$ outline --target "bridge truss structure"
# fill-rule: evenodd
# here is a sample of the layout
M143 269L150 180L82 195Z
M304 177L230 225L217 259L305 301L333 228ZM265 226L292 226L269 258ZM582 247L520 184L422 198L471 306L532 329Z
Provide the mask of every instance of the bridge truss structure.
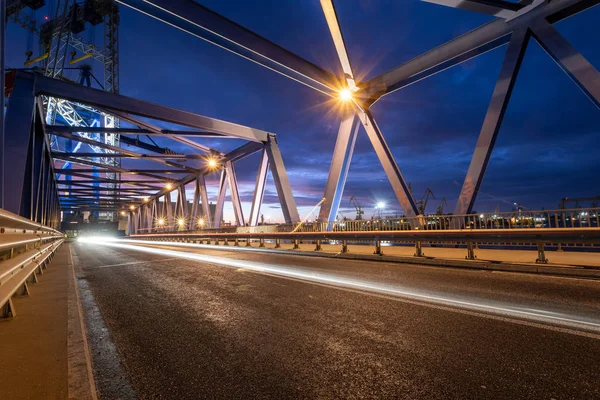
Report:
M271 171L286 223L299 223L299 216L275 134L87 87L29 72L17 71L7 110L5 138L2 149L4 174L2 189L4 209L48 226L58 227L60 212L89 211L119 212L129 215L129 233L153 229L176 227L176 221L185 221L185 226L178 224L181 229L196 229L201 218L203 227L220 228L226 195L229 189L237 225L257 225L269 170ZM48 124L44 112L44 97L51 97L90 107L114 118L129 122L137 128L94 127L95 128ZM249 220L244 217L234 166L236 162L257 152L261 152L261 157ZM50 145L52 135L111 151L111 157L140 161L137 168L124 168L96 162L97 153L70 153L53 151ZM184 154L175 152L131 138L138 135L158 136L182 143L188 148L205 154ZM222 139L226 138L243 139L245 144L227 153L223 153L194 141L190 138ZM82 129L96 133L122 135L122 142L146 151L142 152L118 147L76 134ZM210 208L205 176L213 172L221 173L214 215ZM163 130L147 119L188 127L193 130ZM78 167L70 170L54 171L54 163L59 160ZM194 196L190 206L186 198L186 185L193 187ZM146 168L147 162L161 164L163 169ZM200 160L201 167L191 166L185 162ZM214 163L213 168L206 167L204 161L211 159ZM56 175L68 175L74 179L56 179ZM172 205L171 192L177 192L176 203ZM116 172L120 175L119 181L109 177Z
M339 99L343 94L353 110L342 118L334 150L319 219L323 221L335 221L359 130L363 126L406 216L411 217L419 214L416 203L370 107L387 95L501 46L507 47L504 59L455 210L455 214L471 214L528 44L532 37L599 109L600 107L600 74L552 25L557 22L597 5L600 0L523 0L517 3L503 0L423 0L443 6L461 8L494 16L493 20L380 75L365 81L358 81L354 75L333 0L319 0L343 71L341 76L326 70L191 0L116 0L121 4L136 10L256 63L311 88L328 97ZM185 142L184 136L210 137L220 135L245 138L249 144L235 152L218 156L223 166L217 208L212 225L217 228L226 185L237 191L232 163L238 155L262 149L263 155L250 220L251 225L256 223L267 162L273 171L286 222L298 222L298 216L276 140L271 134L218 121L47 78L19 73L19 94L24 100L11 100L4 143L4 203L7 210L38 219L33 201L36 197L21 179L30 178L25 148L44 153L34 143L44 143L41 136L28 147L39 131L80 141L94 140L73 135L81 128L40 124L41 112L35 105L38 95L53 96L88 106L138 126L135 130L113 127L85 128L89 132L120 134L123 140L130 134L161 135ZM132 227L143 228L158 212L143 204L143 197L151 190L159 190L148 197L148 202L158 207L161 195L165 198L164 203L171 201L165 190L152 185L167 179L163 174L180 174L185 176L174 182L174 188L193 182L199 189L194 192L202 197L202 173L168 160L180 158L191 159L191 155L165 154L164 149L151 157L94 141L93 145L114 151L114 158L146 159L170 165L176 170L127 170L121 167L102 165L88 159L91 155L52 154L48 148L49 156L119 174L119 179L99 178L106 184L132 185L136 188L117 188L93 204L83 194L95 188L82 186L61 198L61 181L53 181L57 195L50 209L119 209L129 203L132 207ZM201 130L197 132L168 132L137 118L139 116L176 123ZM244 223L238 196L233 194L237 224ZM153 179L150 183L124 179L126 173ZM93 169L77 171L82 179L98 182L88 175ZM7 166L21 166L17 174L6 175ZM30 126L34 128L30 137L15 134ZM180 191L177 204L185 204ZM34 165L32 177L37 177Z
M335 221L339 207L360 126L364 128L401 206L408 218L419 214L417 204L370 108L382 97L499 47L507 45L505 56L475 149L455 209L455 214L468 214L472 212L527 46L531 38L535 39L561 68L596 106L600 108L600 74L552 25L557 22L597 5L600 0L524 0L517 2L502 0L421 0L427 2L495 16L494 20L433 49L381 75L359 83L353 72L333 0L319 0L344 74L339 76L312 63L191 0L116 0L123 4L236 54L307 86L329 97L339 98L341 94L350 93L353 111L343 117L338 133L319 217L320 221Z

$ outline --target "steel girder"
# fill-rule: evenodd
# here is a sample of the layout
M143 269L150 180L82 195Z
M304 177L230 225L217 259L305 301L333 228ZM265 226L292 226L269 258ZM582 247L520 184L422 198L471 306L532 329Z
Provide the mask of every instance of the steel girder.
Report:
M405 213L411 215L417 213L415 202L382 134L368 107L385 95L508 43L514 32L532 29L536 38L545 37L546 44L541 44L587 95L598 105L598 88L597 71L551 28L551 24L598 4L600 0L556 0L550 1L534 0L515 3L503 0L425 0L430 2L482 12L500 17L366 82L356 84L343 37L332 0L321 0L321 4L344 74L343 78L333 80L330 73L319 71L313 76L306 72L312 69L302 59L299 65L291 61L299 59L289 52L190 0L119 0L120 2L144 13L283 74L295 80L301 75L301 83L306 83L305 79L316 81L315 76L326 77L321 83L336 91L346 86L352 90L358 88L355 101L359 118L364 126ZM341 196L346 176L342 172L350 160L340 154L350 155L354 144L347 142L336 146L327 186L325 200L319 218L333 219L331 212L336 210L337 196ZM482 174L470 174L482 177L486 167L481 163L477 169ZM482 150L485 155L493 148L493 143ZM307 84L320 92L323 87L315 87L313 83ZM346 140L355 140L345 132ZM251 214L251 223L258 215ZM272 61L279 61L274 69ZM494 125L501 124L501 118Z
M455 208L455 214L466 214L471 212L484 175L511 95L529 40L529 34L526 28L513 34L507 50L485 119L473 154L472 159Z
M330 96L335 97L341 85L337 76L325 70L247 29L208 9L193 1L187 0L117 0L118 2L209 42L247 59Z
M141 127L134 134L152 134L178 138L188 134L195 135L196 131L172 131L164 131L129 114L131 112L151 118L186 125L203 130L200 134L206 137L228 137L245 139L249 142L226 154L207 148L211 154L218 154L220 163L223 167L219 198L215 226L221 221L226 189L230 186L237 224L245 224L238 185L234 169L234 163L258 151L271 147L278 166L277 180L286 183L288 178L280 176L285 170L273 135L266 132L171 109L109 93L96 91L91 92L85 88L28 73L18 72L8 114L9 118L10 134L3 147L3 165L16 166L15 173L2 182L10 191L11 196L2 197L9 207L22 215L58 224L60 209L75 211L114 211L130 208L130 231L152 228L156 217L166 217L168 226L173 226L175 217L191 218L189 228L193 227L201 205L203 217L210 227L211 213L204 175L206 171L168 160L198 160L204 156L163 153L165 149L152 147L159 155L140 153L74 134L83 128L51 126L46 132L40 96L48 96L59 99L66 96L72 101L81 102L83 107L90 105L105 113L112 113ZM127 158L159 162L174 169L155 169L123 168L97 163L95 154L85 153L79 155L61 152L51 152L48 139L50 135L57 135L67 139L107 150L117 158ZM284 215L297 215L289 184L275 182L280 192L285 193ZM80 168L61 171L68 179L57 180L53 164L55 159L95 168ZM187 207L185 184L196 181L195 201L191 208ZM99 170L101 174L141 175L153 180L117 179L97 175ZM113 127L103 128L91 128L98 133L117 133ZM171 203L170 190L179 191L175 208ZM132 188L99 186L97 184L130 185ZM167 191L163 186L166 181L174 186ZM162 211L158 211L157 202L162 198ZM168 175L183 176L169 181ZM33 160L41 160L37 165Z
M337 136L324 195L324 200L321 206L319 214L319 220L330 222L335 221L338 214L343 192L346 182L353 153L360 125L354 112L342 120Z
M197 129L206 130L249 141L262 142L266 141L269 133L264 131L235 124L228 122L191 113L124 96L95 89L55 79L45 77L26 72L18 71L17 76L23 79L35 80L34 90L36 95L45 95L85 104L104 110L109 113L119 114L123 113L160 120Z
M251 208L250 218L249 222L250 226L257 226L259 218L260 213L260 209L263 201L266 185L267 177L269 166L269 159L268 152L263 148L261 155L261 159L257 175L255 187L253 200Z

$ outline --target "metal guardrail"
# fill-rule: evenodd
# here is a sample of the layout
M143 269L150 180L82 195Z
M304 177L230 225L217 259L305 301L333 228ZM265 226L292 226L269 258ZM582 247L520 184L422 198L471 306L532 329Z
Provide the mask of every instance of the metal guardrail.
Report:
M298 249L301 242L309 241L315 243L315 250L319 251L323 242L337 242L342 244L341 253L348 252L348 243L353 242L372 243L375 247L374 254L382 254L381 242L398 243L409 243L415 245L415 256L423 256L422 249L424 243L438 243L456 246L462 245L467 247L467 259L475 259L474 249L477 243L535 243L538 254L537 263L548 263L545 254L545 245L555 243L600 244L600 228L581 229L577 228L557 228L553 229L533 228L529 229L491 229L431 230L377 231L364 231L342 232L338 231L322 232L266 232L244 233L231 232L227 233L206 233L200 232L188 233L184 232L130 235L134 239L154 240L158 241L165 240L204 242L218 244L222 242L227 246L232 240L236 246L243 240L249 247L252 241L259 240L259 247L264 247L266 240L275 241L275 248L281 247L281 241L288 241L294 244L294 249Z
M64 242L64 235L58 231L36 223L6 211L0 209L0 318L8 318L16 316L16 310L12 300L12 296L29 295L29 289L28 284L37 282L37 275L42 273L55 253L56 249Z

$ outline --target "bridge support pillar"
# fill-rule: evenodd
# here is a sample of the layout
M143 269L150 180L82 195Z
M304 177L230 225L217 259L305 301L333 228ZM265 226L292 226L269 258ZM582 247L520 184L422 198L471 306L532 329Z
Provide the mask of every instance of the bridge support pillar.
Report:
M469 260L475 260L476 258L475 252L474 249L474 245L472 241L469 241L466 243L467 247L467 255L465 258Z
M373 254L380 255L380 256L384 255L382 250L381 247L381 242L380 240L376 240L375 243L375 250Z
M548 260L545 255L544 243L542 242L538 242L537 244L538 258L536 259L536 263L540 263L547 264L548 262Z
M414 256L417 257L424 257L424 254L422 250L422 242L420 241L416 241L415 246L415 252Z

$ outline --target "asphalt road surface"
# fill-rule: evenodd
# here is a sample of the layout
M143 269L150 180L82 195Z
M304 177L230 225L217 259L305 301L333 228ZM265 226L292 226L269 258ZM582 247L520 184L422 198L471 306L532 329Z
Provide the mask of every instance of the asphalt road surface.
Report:
M364 398L399 399L600 399L600 281L356 261L214 249L209 247L145 246L128 243L79 243L71 245L86 317L95 375L101 398L180 399L341 399Z

